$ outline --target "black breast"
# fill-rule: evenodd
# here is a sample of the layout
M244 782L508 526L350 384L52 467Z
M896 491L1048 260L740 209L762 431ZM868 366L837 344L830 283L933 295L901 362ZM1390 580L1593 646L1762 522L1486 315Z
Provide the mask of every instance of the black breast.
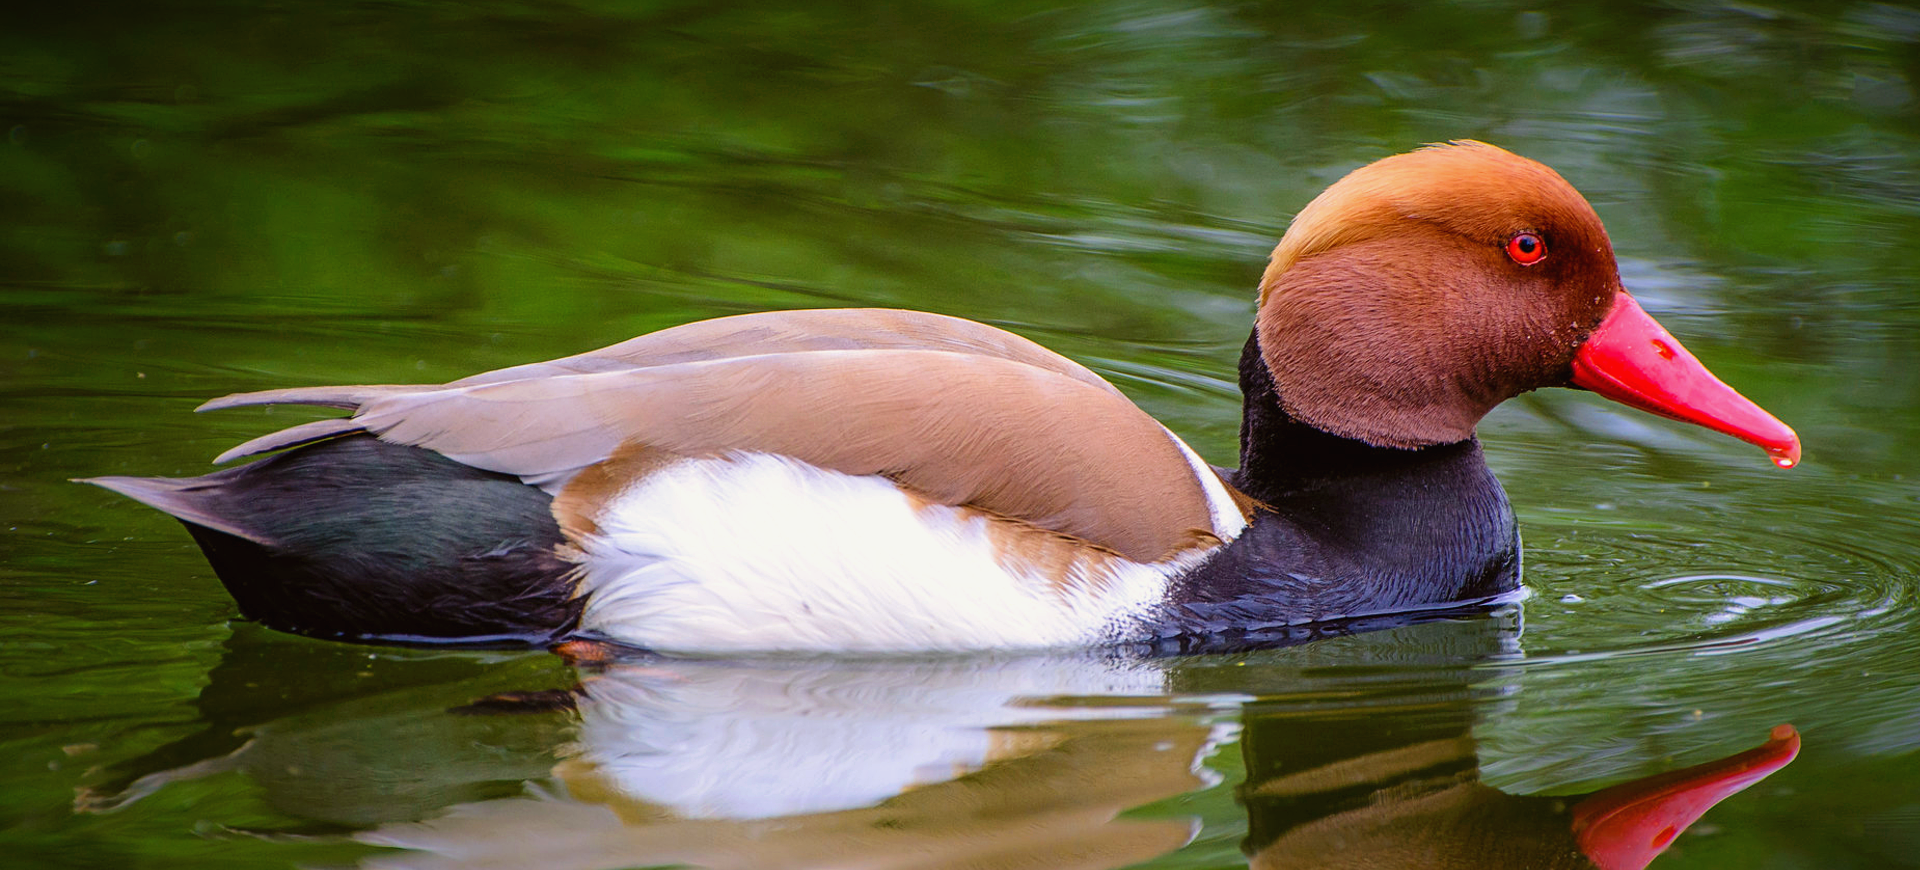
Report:
M1517 526L1504 490L1493 476L1475 439L1417 450L1376 447L1316 430L1289 418L1282 409L1252 339L1240 367L1247 405L1242 434L1242 469L1228 474L1231 483L1264 504L1244 533L1195 570L1175 581L1153 626L1159 636L1205 635L1471 605L1515 590L1520 580L1520 551Z

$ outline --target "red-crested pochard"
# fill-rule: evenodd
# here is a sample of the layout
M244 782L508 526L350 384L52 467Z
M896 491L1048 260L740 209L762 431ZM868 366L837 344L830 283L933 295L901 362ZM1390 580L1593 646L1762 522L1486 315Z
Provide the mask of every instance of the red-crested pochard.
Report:
M1504 493L1483 462L1474 426L1497 403L1539 387L1572 386L1753 442L1790 467L1801 451L1794 431L1716 379L1624 292L1606 231L1588 203L1551 168L1489 145L1463 141L1390 157L1351 172L1299 212L1271 258L1239 372L1245 399L1240 469L1216 470L1092 371L1014 334L963 319L899 310L817 310L759 313L687 324L577 356L494 371L445 384L297 388L226 396L201 410L279 403L341 407L353 415L294 426L229 449L218 461L283 451L265 460L191 479L103 477L91 481L172 514L186 524L245 615L282 630L359 640L548 642L579 636L676 651L881 651L1057 647L1202 636L1474 604L1518 587L1518 530Z

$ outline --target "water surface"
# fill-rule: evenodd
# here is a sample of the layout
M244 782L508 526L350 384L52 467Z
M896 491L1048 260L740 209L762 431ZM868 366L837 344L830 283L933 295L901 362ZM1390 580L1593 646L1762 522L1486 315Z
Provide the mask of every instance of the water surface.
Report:
M1920 13L1879 3L1374 6L872 4L499 4L119 4L15 10L0 46L0 698L0 847L24 866L623 866L928 865L1230 867L1279 857L1344 806L1285 771L1443 746L1434 765L1517 801L1579 793L1740 751L1791 721L1806 739L1800 759L1685 832L1653 867L1920 867L1920 627L1914 615L1920 536L1920 298L1913 253L1920 248ZM1239 410L1232 372L1264 257L1294 211L1345 170L1425 141L1484 138L1555 166L1590 197L1611 231L1629 288L1713 370L1800 430L1807 462L1782 473L1751 447L1566 391L1526 396L1493 413L1481 433L1522 520L1529 600L1503 612L1267 652L1140 661L1093 655L909 661L631 662L580 668L547 653L360 648L277 635L243 623L182 530L170 519L67 478L108 474L191 475L225 447L308 413L287 408L192 416L195 403L226 392L306 384L432 380L572 353L702 317L785 307L885 304L967 316L1017 331L1093 366L1216 462L1231 463Z

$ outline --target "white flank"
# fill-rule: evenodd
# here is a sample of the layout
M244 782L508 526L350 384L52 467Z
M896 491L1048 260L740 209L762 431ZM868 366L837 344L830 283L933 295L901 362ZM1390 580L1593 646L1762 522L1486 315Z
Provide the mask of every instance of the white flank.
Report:
M580 592L587 597L581 627L623 642L661 651L732 653L759 651L881 652L1057 648L1124 638L1161 598L1169 578L1199 562L1202 552L1151 565L1110 559L1104 580L1061 584L1000 565L988 540L987 521L975 514L942 506L916 507L889 479L846 475L769 454L739 454L723 459L684 460L650 474L622 493L596 518L601 533L582 543Z
M1181 451L1195 475L1207 497L1215 535L1225 542L1235 539L1248 525L1246 519L1228 492L1225 485L1208 464L1176 435L1163 427L1168 437Z

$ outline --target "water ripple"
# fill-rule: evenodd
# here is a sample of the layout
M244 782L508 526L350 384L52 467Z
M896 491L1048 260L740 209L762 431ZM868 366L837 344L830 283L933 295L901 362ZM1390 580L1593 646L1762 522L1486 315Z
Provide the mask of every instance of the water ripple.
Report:
M1915 643L1902 634L1903 616L1916 602L1913 578L1898 540L1837 535L1816 525L1797 531L1715 528L1660 518L1613 521L1558 522L1544 530L1558 539L1529 551L1529 585L1539 593L1529 611L1529 662L1549 662L1660 654L1718 655L1776 648L1781 653L1834 657L1839 649L1893 637L1871 655L1912 654Z

